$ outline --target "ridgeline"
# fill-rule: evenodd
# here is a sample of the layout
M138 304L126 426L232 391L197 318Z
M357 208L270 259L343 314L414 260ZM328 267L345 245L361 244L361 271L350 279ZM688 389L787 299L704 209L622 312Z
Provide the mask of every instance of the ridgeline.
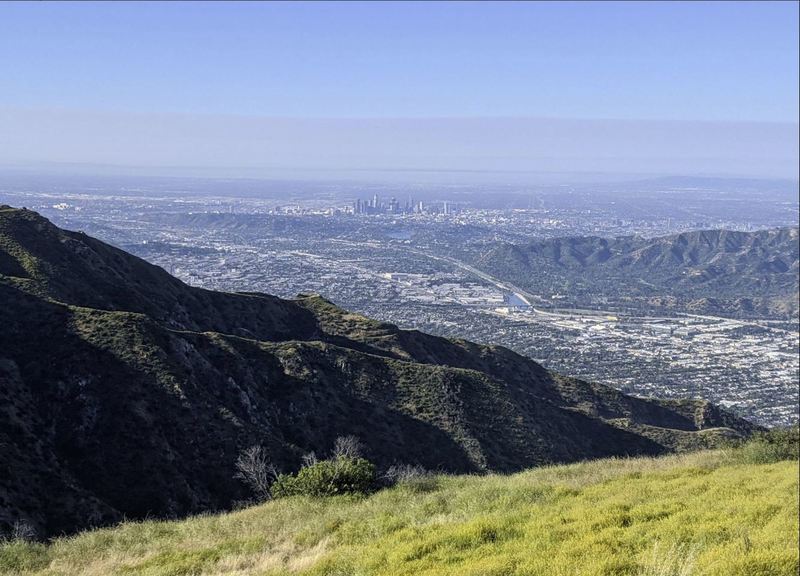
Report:
M365 444L365 454L381 469L401 462L447 473L511 472L535 466L617 456L649 456L706 447L749 434L755 426L707 402L639 399L609 388L556 374L505 348L430 336L352 314L313 294L287 300L263 294L214 292L186 285L158 267L79 232L63 231L33 211L0 206L0 455L0 515L0 530L25 521L41 538L146 517L175 517L227 508L248 493L234 476L236 456L246 447L260 444L281 469L297 469L304 453L329 451L336 436L355 435Z

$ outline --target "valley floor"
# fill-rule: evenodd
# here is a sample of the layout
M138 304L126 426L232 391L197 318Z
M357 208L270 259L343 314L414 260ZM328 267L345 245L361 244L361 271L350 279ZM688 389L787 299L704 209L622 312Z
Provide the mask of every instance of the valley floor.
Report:
M364 498L344 497L322 500L287 498L227 514L200 516L181 521L139 521L59 539L47 545L14 541L0 546L0 573L54 575L273 575L294 574L355 576L360 575L534 575L789 576L798 574L798 462L792 461L756 465L739 463L727 452L715 451L657 458L615 459L541 468L509 476L446 476L421 478Z

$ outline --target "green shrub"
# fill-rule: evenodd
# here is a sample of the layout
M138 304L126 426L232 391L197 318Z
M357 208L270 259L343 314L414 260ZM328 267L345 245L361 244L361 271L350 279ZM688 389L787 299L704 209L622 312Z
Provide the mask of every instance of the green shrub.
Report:
M795 427L778 428L756 434L738 448L735 452L735 458L741 462L755 464L764 464L787 460L800 460L800 427Z
M373 464L362 458L341 457L330 460L323 460L301 469L296 475L286 474L281 474L272 485L271 492L273 498L297 495L319 497L358 493L365 494L371 492L375 485L375 468Z

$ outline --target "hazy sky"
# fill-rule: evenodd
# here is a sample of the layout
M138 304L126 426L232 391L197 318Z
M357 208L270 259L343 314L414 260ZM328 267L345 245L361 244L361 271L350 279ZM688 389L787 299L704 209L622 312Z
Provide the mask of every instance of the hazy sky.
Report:
M0 3L0 164L63 162L144 166L201 166L211 170L291 168L485 170L725 174L796 177L798 158L798 3L697 3L296 3L5 3Z

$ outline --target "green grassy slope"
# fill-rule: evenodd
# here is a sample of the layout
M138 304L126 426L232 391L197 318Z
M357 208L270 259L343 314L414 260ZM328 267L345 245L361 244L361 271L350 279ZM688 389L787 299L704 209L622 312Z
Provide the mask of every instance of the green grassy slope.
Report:
M384 490L366 498L343 497L318 500L294 497L227 514L196 517L181 521L151 521L127 524L57 540L48 545L14 542L0 546L0 572L8 574L87 575L132 574L142 575L279 574L340 575L649 575L790 576L798 573L798 461L744 465L729 452L708 451L660 458L615 459L540 468L513 475L436 477Z

